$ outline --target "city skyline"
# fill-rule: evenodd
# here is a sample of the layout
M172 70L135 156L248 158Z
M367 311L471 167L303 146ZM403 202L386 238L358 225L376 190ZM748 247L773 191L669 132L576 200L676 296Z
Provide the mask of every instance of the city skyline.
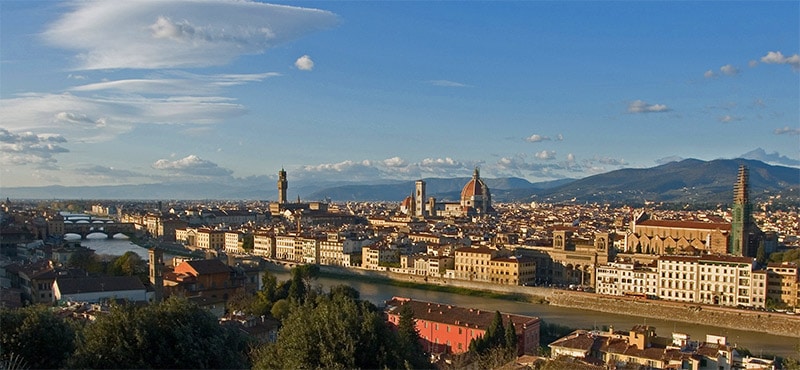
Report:
M286 168L291 180L325 179L334 180L405 179L469 176L477 165L485 177L519 176L532 181L583 177L624 167L649 167L678 158L735 158L745 153L769 163L800 167L800 30L798 2L598 2L326 2L272 3L209 0L184 2L3 2L0 6L2 52L0 56L0 182L1 186L141 184L175 180L232 181L255 177L274 177L278 168Z

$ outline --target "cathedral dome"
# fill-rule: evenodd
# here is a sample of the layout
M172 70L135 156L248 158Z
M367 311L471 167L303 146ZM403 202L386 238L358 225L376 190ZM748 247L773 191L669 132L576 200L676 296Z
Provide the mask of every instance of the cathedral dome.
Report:
M476 196L483 196L488 193L488 189L482 179L479 178L477 174L477 168L476 173L473 177L463 188L461 194L461 199L464 199Z
M463 187L461 194L461 204L468 213L485 213L491 211L491 198L489 189L481 178L480 180L479 168L476 168L473 174L473 178Z

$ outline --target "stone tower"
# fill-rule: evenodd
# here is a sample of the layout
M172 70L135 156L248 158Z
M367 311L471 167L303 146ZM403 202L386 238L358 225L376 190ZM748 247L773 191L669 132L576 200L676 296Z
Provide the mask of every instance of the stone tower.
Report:
M414 216L419 217L426 217L426 205L425 182L422 180L417 180L415 183L414 206Z
M752 256L753 252L749 250L750 240L750 235L752 231L752 206L749 199L749 172L747 166L741 165L739 166L737 181L734 186L734 190L731 231L729 253L738 256Z
M282 168L278 173L279 176L277 184L279 196L278 197L278 204L285 204L287 201L287 195L288 183L286 175L286 171Z
M149 250L149 273L150 281L154 288L155 293L154 302L159 302L163 300L163 265L164 267L163 258L163 250L156 247Z

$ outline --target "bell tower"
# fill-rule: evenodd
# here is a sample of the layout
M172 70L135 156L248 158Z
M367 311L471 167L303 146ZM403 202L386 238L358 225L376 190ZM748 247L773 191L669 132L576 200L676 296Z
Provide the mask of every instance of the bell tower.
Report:
M414 216L419 217L426 217L426 212L425 208L426 206L425 199L426 201L425 186L425 181L421 180L416 180L415 184L414 205Z
M737 182L734 186L734 191L730 240L729 253L738 256L750 256L749 245L749 237L752 230L752 205L749 199L749 172L746 166L740 165L737 178Z
M277 186L279 195L278 198L278 204L285 204L287 201L287 195L288 183L286 175L286 171L282 168L278 173L279 178L278 179Z
M163 250L156 247L149 250L149 274L150 282L153 286L155 293L154 298L154 302L159 302L163 300L163 265L164 267L163 258Z

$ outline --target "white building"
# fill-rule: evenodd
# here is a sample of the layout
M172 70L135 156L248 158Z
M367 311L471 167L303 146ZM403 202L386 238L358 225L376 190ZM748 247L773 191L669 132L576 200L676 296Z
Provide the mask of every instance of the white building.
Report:
M88 277L78 278L56 279L53 285L54 301L59 302L68 302L66 301L95 303L107 300L115 300L122 299L134 302L148 302L150 298L145 287L137 276L114 276L112 277Z

